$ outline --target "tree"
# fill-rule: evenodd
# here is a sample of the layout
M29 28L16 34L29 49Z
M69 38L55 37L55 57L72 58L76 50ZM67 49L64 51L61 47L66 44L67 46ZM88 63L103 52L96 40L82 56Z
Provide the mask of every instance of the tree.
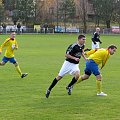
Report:
M3 2L5 10L10 10L11 11L15 9L15 2L18 0L3 0Z
M0 26L1 24L1 23L4 19L4 9L2 4L0 4Z
M11 11L12 15L11 13L11 16L14 24L16 24L17 21L20 20L23 22L27 24L28 22L28 21L32 20L30 21L34 20L31 18L34 18L35 14L35 5L34 1L36 0L3 0L3 2L5 10L7 10Z
M12 19L15 26L17 22L20 18L19 14L19 10L18 9L14 9L12 12Z
M61 4L60 2L59 13L60 16L63 20L65 28L65 33L66 31L66 24L67 20L72 18L72 20L75 16L75 11L76 13L75 9L76 11L74 0L62 0Z
M16 26L16 23L19 19L18 9L17 8L18 4L17 4L19 0L3 0L4 8L4 10L7 10L11 12L12 13L8 16L11 17L12 17L13 22Z
M33 22L35 14L35 5L34 0L18 0L17 4L17 8L19 12L18 11L20 18L20 20L27 25L28 23L32 21Z
M113 18L115 22L118 22L119 26L120 29L120 0L117 0L116 2L116 6L115 9L116 7L114 14L114 18Z
M102 20L106 22L107 29L108 28L110 28L110 23L112 19L115 8L116 0L92 0L93 4L96 17L98 20Z
M86 0L80 0L79 3L78 7L79 17L81 21L82 19L83 27L83 32L86 33L87 29L87 9Z

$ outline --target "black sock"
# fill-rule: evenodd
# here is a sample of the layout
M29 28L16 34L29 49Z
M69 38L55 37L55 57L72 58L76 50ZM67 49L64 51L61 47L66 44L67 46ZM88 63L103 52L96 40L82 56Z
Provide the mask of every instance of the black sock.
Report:
M57 84L58 80L55 78L51 84L49 88L50 92L51 91L53 87Z
M68 87L70 87L76 82L78 81L74 78L76 77L73 77L72 81L69 83Z

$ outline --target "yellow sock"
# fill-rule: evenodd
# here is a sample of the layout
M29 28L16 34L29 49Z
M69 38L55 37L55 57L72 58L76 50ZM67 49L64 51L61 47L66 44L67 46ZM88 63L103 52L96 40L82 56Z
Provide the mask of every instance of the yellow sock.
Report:
M16 65L16 70L20 75L21 77L22 73L20 69L19 64L17 67Z
M102 84L101 80L96 80L97 92L98 93L99 93L103 90L101 90L102 88Z
M77 84L81 82L82 80L82 78L80 76L76 83Z

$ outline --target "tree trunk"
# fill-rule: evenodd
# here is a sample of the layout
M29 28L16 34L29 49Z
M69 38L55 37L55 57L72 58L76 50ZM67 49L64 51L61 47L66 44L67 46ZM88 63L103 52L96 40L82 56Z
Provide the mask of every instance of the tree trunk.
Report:
M65 9L65 15L64 22L65 32L66 34L66 20L67 14Z
M17 21L13 21L14 23L15 26L17 22Z
M110 28L110 20L107 20L106 23L107 28Z
M86 1L83 0L83 26L84 24L83 29L83 33L86 33L87 29L87 23L86 16L86 12L85 3L84 2Z
M83 23L84 21L84 26L83 33L86 33L87 31L87 26L86 19L84 19Z

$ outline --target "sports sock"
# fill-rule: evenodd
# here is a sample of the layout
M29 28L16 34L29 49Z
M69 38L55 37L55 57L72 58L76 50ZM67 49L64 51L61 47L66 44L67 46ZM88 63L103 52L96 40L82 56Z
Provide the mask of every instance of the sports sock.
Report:
M19 65L16 66L16 70L20 75L21 77L22 73L20 69Z
M77 84L81 82L82 80L82 78L80 76L76 83Z
M50 92L51 91L53 87L57 84L58 80L55 78L51 84L49 88Z
M72 81L69 83L68 87L70 87L75 83L78 81L74 78L76 77L73 77Z
M97 92L97 93L101 93L102 89L101 91L102 87L102 83L101 80L96 80Z

